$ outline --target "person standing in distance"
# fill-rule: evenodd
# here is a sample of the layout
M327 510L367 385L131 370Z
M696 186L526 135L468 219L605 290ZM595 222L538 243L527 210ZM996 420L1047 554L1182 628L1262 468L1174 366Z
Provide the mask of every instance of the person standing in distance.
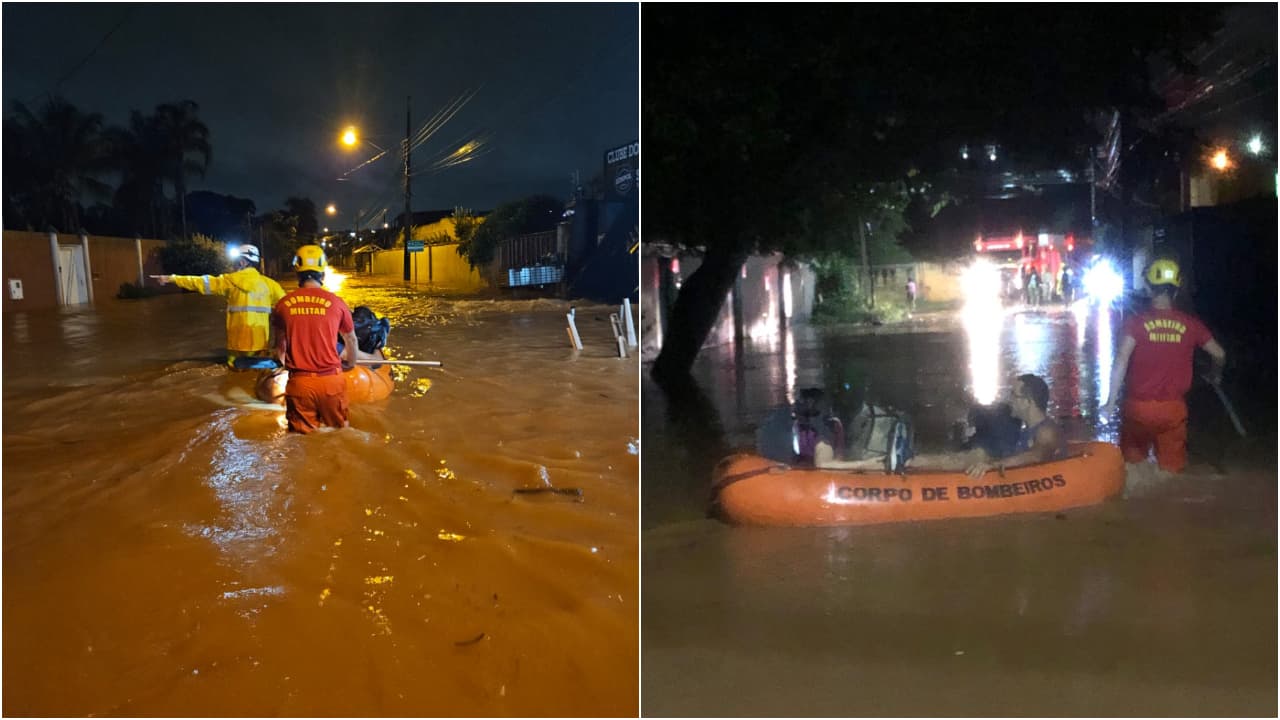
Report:
M237 370L256 369L272 366L270 337L270 315L274 306L285 294L281 286L274 280L259 273L256 267L260 260L258 247L250 244L243 244L233 250L235 256L233 272L215 276L205 275L155 275L149 276L162 284L172 283L180 287L207 295L222 295L227 301L226 331L227 335L228 365Z
M298 276L299 288L288 293L276 304L272 317L276 335L276 357L290 374L285 391L287 422L290 431L306 434L324 427L341 428L348 426L348 403L343 368L355 367L358 342L355 334L352 314L345 302L322 286L327 259L319 246L305 245L299 248L293 260L293 266ZM339 356L335 341L340 335L344 342L343 355Z
M1173 301L1180 285L1180 269L1173 260L1161 259L1153 262L1145 274L1152 298L1150 309L1127 320L1113 366L1109 398L1100 411L1101 418L1110 417L1115 409L1121 386L1125 387L1124 403L1121 407L1120 443L1126 462L1144 463L1153 444L1159 468L1176 474L1186 467L1187 410L1185 396L1191 385L1193 352L1198 346L1211 356L1214 365L1207 380L1216 386L1221 380L1226 353L1205 325L1196 317L1173 308Z

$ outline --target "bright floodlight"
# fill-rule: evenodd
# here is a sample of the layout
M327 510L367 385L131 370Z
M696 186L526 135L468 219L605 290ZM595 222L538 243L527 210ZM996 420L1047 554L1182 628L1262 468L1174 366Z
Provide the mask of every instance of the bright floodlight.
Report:
M241 253L239 248L234 246L230 246L227 251L229 258L234 259L238 258Z
M1263 143L1260 135L1254 135L1247 144L1247 148L1252 155L1260 155L1263 150Z
M341 139L344 144L348 146L353 146L357 143L358 139L356 131L354 127L348 127L344 132Z
M1001 287L1000 271L993 265L984 259L978 258L963 273L961 280L966 306L981 306L998 305Z
M1083 288L1087 296L1102 305L1108 305L1121 296L1124 289L1123 277L1105 260L1099 260L1098 262L1086 270L1082 279Z
M1230 165L1230 159L1225 149L1220 149L1211 157L1211 163L1214 168L1220 171L1226 170Z

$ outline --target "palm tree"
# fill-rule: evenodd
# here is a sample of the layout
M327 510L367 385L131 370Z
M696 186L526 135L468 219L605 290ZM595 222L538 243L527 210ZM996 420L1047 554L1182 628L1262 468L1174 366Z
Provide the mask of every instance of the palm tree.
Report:
M160 225L157 221L157 214L164 209L163 183L166 176L165 169L164 140L155 117L132 111L128 127L110 129L107 134L112 165L120 175L120 184L116 191L115 205L126 213L135 228L144 228L151 237L159 236Z
M29 227L60 226L63 230L75 231L80 229L80 203L85 195L105 196L110 187L96 178L108 169L103 138L103 119L100 114L82 112L63 98L53 96L35 113L21 103L15 103L13 114L5 128L4 184L11 209L22 208L23 219Z
M188 238L186 215L186 179L193 175L204 178L211 160L211 147L209 141L210 129L197 118L198 104L190 99L178 102L159 105L156 109L155 118L159 134L162 139L166 178L173 184L181 212L183 239Z

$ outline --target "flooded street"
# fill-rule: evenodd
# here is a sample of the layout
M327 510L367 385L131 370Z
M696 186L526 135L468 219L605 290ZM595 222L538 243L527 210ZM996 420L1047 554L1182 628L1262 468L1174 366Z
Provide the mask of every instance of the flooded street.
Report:
M755 429L771 409L804 388L845 382L868 387L868 398L912 414L920 450L945 450L949 429L973 397L994 400L1023 372L1041 373L1051 385L1051 407L1072 440L1114 439L1115 428L1094 419L1108 388L1112 347L1121 318L1094 310L1056 308L1042 312L1008 311L1000 320L943 316L874 329L801 327L735 354L732 345L704 350L694 374L702 393L669 399L646 376L643 385L644 468L642 509L643 645L642 704L646 715L851 716L1275 715L1276 709L1276 498L1274 394L1233 391L1252 437L1239 441L1207 388L1193 388L1190 472L1135 498L1063 513L842 528L736 528L705 517L713 465L732 449L752 447Z
M190 294L100 304L99 308L5 315L3 327L4 711L6 715L173 715L344 716L633 715L637 712L638 582L636 523L638 488L637 359L616 359L606 306L577 307L585 351L570 351L565 327L566 302L431 296L399 286L352 280L341 293L351 307L365 304L392 319L389 347L393 357L444 361L444 370L411 369L386 402L351 406L351 430L303 436L286 434L281 413L235 405L244 392L217 361L224 338L224 300ZM547 486L582 489L582 498L512 492Z

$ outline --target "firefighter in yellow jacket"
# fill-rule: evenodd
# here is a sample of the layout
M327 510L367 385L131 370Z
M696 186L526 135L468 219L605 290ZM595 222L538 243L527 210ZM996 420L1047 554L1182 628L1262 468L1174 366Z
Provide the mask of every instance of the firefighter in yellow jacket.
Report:
M259 273L256 266L261 258L257 246L246 244L234 251L236 270L222 275L156 275L150 276L163 284L170 282L188 290L198 291L206 295L221 295L227 299L227 332L228 364L235 369L276 368L270 341L270 316L275 305L285 294L280 285L272 279Z

